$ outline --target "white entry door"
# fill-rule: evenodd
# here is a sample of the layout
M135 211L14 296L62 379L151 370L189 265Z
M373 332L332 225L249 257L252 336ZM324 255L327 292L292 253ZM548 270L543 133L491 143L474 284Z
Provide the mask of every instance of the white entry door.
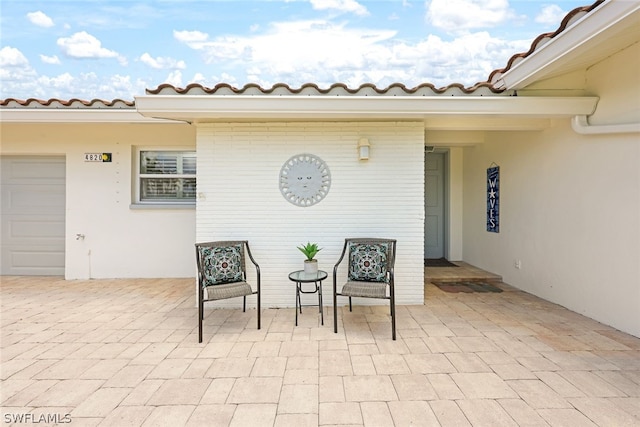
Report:
M0 275L64 275L65 259L65 157L17 156L5 156L0 158L1 196L1 230Z
M437 259L445 256L445 212L444 181L445 173L444 169L445 163L445 154L436 152L425 153L425 216L424 233L425 237L424 250L424 255L425 259Z

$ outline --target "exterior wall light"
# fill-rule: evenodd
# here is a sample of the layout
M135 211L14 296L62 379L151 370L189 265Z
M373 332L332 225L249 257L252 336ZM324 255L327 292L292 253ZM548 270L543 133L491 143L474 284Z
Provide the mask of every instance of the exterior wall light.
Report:
M357 149L358 147L358 154L359 160L368 160L370 155L370 144L368 139L366 138L360 138L358 142Z

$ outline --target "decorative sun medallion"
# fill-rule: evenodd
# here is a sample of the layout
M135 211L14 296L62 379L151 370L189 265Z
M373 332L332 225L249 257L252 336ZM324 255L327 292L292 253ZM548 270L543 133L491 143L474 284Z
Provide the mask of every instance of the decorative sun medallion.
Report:
M279 177L279 184L280 190L284 198L291 203L297 206L304 207L308 207L318 203L328 194L330 188L331 180L329 168L323 160L316 156L311 154L298 154L287 160L282 166Z

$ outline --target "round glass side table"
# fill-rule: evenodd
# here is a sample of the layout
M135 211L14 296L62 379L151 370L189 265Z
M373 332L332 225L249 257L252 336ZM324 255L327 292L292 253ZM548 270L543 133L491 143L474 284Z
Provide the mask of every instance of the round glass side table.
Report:
M320 270L316 273L305 273L304 270L298 270L289 274L289 279L296 283L296 311L295 325L298 326L298 311L302 314L301 294L309 294L318 293L318 306L321 317L321 324L324 326L322 293L322 281L326 279L328 276L327 272ZM313 287L304 290L302 286L306 284L313 284Z

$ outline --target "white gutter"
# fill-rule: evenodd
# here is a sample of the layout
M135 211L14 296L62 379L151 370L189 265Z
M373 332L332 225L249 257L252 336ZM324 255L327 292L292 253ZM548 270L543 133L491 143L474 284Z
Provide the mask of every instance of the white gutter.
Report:
M572 118L571 123L573 130L578 133L583 135L606 134L638 133L640 133L640 123L622 124L600 125L591 125L588 121L588 115L577 115Z

